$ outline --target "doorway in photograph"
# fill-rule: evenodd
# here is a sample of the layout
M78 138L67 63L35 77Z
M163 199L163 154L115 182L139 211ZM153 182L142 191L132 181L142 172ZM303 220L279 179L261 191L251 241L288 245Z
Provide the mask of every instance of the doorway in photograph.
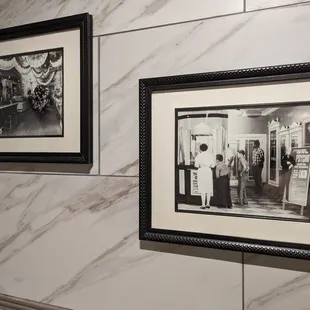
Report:
M64 136L63 127L63 60L63 48L57 48L48 50L19 54L0 56L0 138L19 138L48 137L60 137Z
M267 138L266 134L239 134L232 136L228 136L228 142L229 148L237 151L241 150L245 150L245 158L249 164L249 181L254 183L253 172L253 153L254 145L255 141L259 141L261 149L266 153L267 147ZM266 166L264 166L262 170L262 182L265 183L266 181ZM238 181L236 177L232 175L230 179L231 185L237 185Z
M274 105L245 106L241 109L232 107L226 107L220 110L212 107L182 108L175 111L175 200L176 204L175 211L180 212L268 218L295 221L310 221L308 193L309 194L310 148L305 142L305 132L303 124L310 116L310 107L306 105L295 105L283 103Z

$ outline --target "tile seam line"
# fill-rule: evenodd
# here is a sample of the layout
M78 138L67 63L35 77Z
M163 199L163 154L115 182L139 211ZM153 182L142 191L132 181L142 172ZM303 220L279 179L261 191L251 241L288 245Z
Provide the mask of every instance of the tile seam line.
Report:
M277 6L258 9L252 10L246 10L245 12L243 7L241 11L226 14L207 17L177 22L172 23L168 23L159 25L136 28L125 30L105 33L103 34L97 34L93 35L93 38L110 36L124 34L128 33L154 29L167 27L180 25L185 24L193 23L201 21L205 21L210 20L239 15L246 14L254 13L257 12L275 10L281 8L286 8L302 6L309 4L310 4L310 0L305 2L299 3L295 3L284 5Z
M94 177L92 178L101 177L106 177L125 178L139 178L139 176L137 175L124 175L104 174L92 174L72 173L55 173L43 172L21 171L16 172L14 171L2 171L4 170L0 171L0 176L3 175L26 175L31 176L29 175L38 176L58 176L77 177Z
M141 31L154 29L167 27L179 25L192 23L202 21L219 18L223 17L236 16L234 15L244 14L243 10L241 11L222 15L218 15L204 18L200 18L196 19L182 21L178 22L162 24L158 25L136 28L126 30L111 32L100 34L93 35L94 39L96 37L102 37L115 35L124 34L128 33Z
M98 44L97 48L98 56L98 66L97 79L98 87L97 85L98 104L97 108L98 118L97 120L98 124L98 160L98 174L96 175L100 176L101 168L101 122L101 112L100 114L101 108L101 86L100 88L101 82L101 65L100 67L101 61L101 56L100 37L98 37L97 40L97 44Z
M242 293L241 291L242 295L242 309L245 310L246 310L245 305L245 254L246 253L242 252L242 271L241 269L242 277Z

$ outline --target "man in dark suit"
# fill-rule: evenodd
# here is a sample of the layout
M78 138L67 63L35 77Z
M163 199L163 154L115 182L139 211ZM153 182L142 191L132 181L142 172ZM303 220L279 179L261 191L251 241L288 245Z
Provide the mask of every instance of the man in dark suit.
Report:
M291 153L291 149L286 147L285 151L285 155L281 157L281 163L282 169L280 172L280 182L278 190L277 201L280 202L288 202L289 200L289 187L292 169L295 165L296 163L294 158ZM284 195L284 191L285 193L285 198Z

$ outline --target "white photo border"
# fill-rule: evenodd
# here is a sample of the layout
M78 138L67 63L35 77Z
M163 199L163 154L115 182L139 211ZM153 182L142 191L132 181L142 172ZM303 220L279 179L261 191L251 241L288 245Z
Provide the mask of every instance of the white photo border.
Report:
M26 137L0 139L0 149L9 152L18 152L22 150L35 153L42 152L48 152L71 153L79 152L81 147L80 142L80 94L80 30L76 29L67 31L30 37L16 40L0 42L0 48L1 52L0 57L3 56L18 54L26 54L32 52L50 50L63 48L63 86L63 109L64 121L63 136L59 137L41 137L39 136L31 138Z
M253 105L261 105L266 102L280 105L284 102L306 102L310 97L310 81L297 83L282 83L270 85L227 87L220 89L195 90L178 92L158 93L152 94L152 218L152 227L158 229L170 229L178 231L187 231L206 234L227 235L241 238L260 239L272 241L310 244L310 223L293 222L276 220L212 215L213 216L201 216L201 214L194 214L175 212L175 170L174 166L175 160L175 109L202 106L211 101L210 107L232 106ZM291 233L298 230L298 235Z

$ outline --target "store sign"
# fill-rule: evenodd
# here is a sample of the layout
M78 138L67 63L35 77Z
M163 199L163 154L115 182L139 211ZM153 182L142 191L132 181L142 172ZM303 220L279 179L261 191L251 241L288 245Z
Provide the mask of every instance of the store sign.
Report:
M191 195L194 196L199 196L200 194L198 188L198 170L191 170L191 177L190 181L191 187Z
M296 164L293 168L291 176L289 191L289 199L291 203L297 204L303 206L307 205L309 182L310 156L310 147L305 147L303 148L292 148L292 152L296 162Z

